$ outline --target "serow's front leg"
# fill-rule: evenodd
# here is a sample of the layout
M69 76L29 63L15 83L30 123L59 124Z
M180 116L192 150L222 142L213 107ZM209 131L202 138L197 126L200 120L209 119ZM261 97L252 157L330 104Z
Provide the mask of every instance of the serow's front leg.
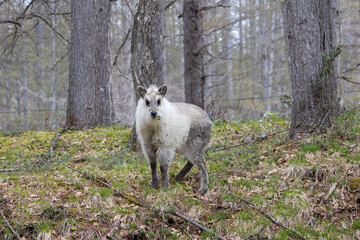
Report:
M164 148L158 150L158 154L160 158L160 169L162 177L162 187L164 188L168 188L169 186L169 174L168 172L169 164L174 156L175 155L175 151L172 149L168 149Z
M152 161L150 161L150 165L152 176L152 188L157 188L159 180L158 181L157 167L156 158Z
M151 171L152 177L152 186L153 188L157 188L159 182L158 178L157 167L156 154L155 150L149 147L147 147L146 149L145 147Z

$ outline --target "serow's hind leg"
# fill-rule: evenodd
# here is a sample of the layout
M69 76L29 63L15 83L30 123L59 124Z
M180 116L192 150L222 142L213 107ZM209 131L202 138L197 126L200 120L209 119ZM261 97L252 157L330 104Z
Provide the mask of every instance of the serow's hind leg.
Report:
M200 176L200 186L198 191L200 195L204 195L208 188L208 181L209 183L208 174L206 168L206 164L202 156L198 156L198 157L194 159L194 162L198 169Z
M175 176L175 180L179 180L185 177L192 168L195 165L189 162L186 163L186 164L180 172Z

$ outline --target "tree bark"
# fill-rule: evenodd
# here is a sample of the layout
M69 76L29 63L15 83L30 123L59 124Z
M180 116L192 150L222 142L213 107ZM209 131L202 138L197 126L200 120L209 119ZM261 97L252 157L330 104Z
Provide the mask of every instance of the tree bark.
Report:
M140 0L138 4L138 8L135 14L132 30L131 47L131 69L133 80L136 97L136 102L138 101L139 97L137 89L139 85L147 87L156 83L156 75L154 71L153 52L153 42L154 26L157 16L157 11L159 11L159 0ZM128 140L128 145L131 147L135 147L137 142L135 124Z
M27 91L28 85L27 75L26 68L26 60L24 46L24 37L22 34L21 39L21 50L20 48L21 56L21 68L22 88L22 95L23 103L24 123L24 128L25 130L29 130L29 126L28 109L28 95Z
M100 49L99 53L100 67L98 75L98 80L100 83L100 88L99 121L101 125L110 126L111 124L111 101L110 97L111 85L110 79L111 75L111 70L110 47L109 36L110 16L110 12L111 2L108 0L99 0L96 2L97 6L97 10L99 14L99 45Z
M163 37L164 33L164 10L163 1L160 1L159 0L155 18L155 23L153 28L152 45L152 57L154 69L154 73L156 81L156 86L160 86L164 84L164 41Z
M44 89L45 83L45 70L44 65L42 61L44 60L44 37L43 33L44 27L43 21L40 20L34 29L34 30L36 37L37 58L35 62L35 66L37 71L37 80L40 98L41 99L34 100L32 105L36 106L40 103L43 102L44 104L44 100L46 96ZM37 10L41 15L41 5L39 5Z
M156 79L154 71L153 56L153 49L152 51L153 43L153 31L156 17L159 6L159 0L140 0L138 4L138 9L134 17L134 21L132 30L131 51L131 66L132 74L136 95L138 101L139 97L137 91L137 87L140 85L147 87L153 84L156 84Z
M337 97L337 86L336 82L337 74L337 69L334 60L336 56L334 50L336 47L336 20L338 15L337 4L337 0L316 0L312 1L302 0L286 0L285 5L286 24L289 58L290 74L292 85L293 102L292 117L290 132L290 138L296 138L300 133L323 130L327 126L331 125L333 117L339 113L339 105Z
M7 62L3 63L5 64L4 68L5 76L5 96L6 102L5 106L6 110L10 111L10 88L9 71L9 63Z
M227 87L227 97L228 105L231 106L234 98L233 91L233 85L232 72L233 68L232 59L232 50L231 48L232 44L231 29L231 25L225 29L225 50L226 68L226 72L225 79ZM233 111L231 107L228 110L228 117L229 121L231 121L233 117ZM231 14L228 12L224 14L226 14L226 18L225 22L230 24L231 20ZM225 0L223 4L226 6L230 6L230 0ZM230 11L227 8L226 11Z
M71 22L70 66L67 116L66 127L84 128L93 127L98 125L105 124L110 117L110 111L107 111L109 104L107 101L108 97L105 95L109 92L103 87L108 85L110 74L105 74L109 69L104 62L109 54L105 52L109 50L108 45L105 46L106 42L103 38L108 38L108 34L100 26L109 24L107 22L103 23L100 19L102 14L109 14L108 9L104 6L105 0L101 1L91 0L75 0L71 2L71 11L72 15Z
M203 49L205 50L205 54L203 55L204 65L204 94L205 100L204 105L205 105L209 104L211 100L212 86L212 80L211 73L212 75L211 58L211 37L210 33L206 32L203 32ZM210 22L210 20L212 17L210 11L205 11L204 13L204 17L206 22Z
M270 0L269 6L270 22L270 35L268 41L268 70L267 75L268 81L267 88L265 93L265 97L267 100L265 103L265 111L268 112L272 111L271 97L273 85L273 75L274 71L273 67L274 57L274 45L275 25L275 10L273 10L273 6Z
M50 103L49 107L51 112L50 115L50 129L51 129L54 119L56 108L56 94L55 90L56 82L56 75L57 71L56 60L56 39L55 34L53 30L50 30L50 67L51 65L50 72L50 94L49 92L50 98ZM52 26L55 27L56 22L56 18L55 14L50 16L50 21ZM55 4L56 3L53 2L49 3L52 12L55 12Z
M202 5L202 0L184 0L183 5L183 20L184 22L183 26L184 32L184 69L185 91L185 102L194 104L204 109L204 87L203 64L203 56L202 49L203 45L202 40L202 15L200 10Z

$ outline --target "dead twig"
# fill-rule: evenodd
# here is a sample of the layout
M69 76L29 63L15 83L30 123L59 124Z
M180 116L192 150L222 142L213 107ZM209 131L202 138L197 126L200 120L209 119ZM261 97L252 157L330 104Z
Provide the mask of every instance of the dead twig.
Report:
M354 84L360 84L360 82L356 82L351 80L351 78L348 78L344 76L341 77L341 78L346 81Z
M4 213L3 212L3 211L0 207L0 213L2 217L2 218L6 223L9 228L12 232L14 236L17 236L15 237L19 240L22 240L18 234L11 225L7 219Z
M239 196L235 196L234 194L230 193L228 195L232 196L244 202L251 207L256 210L260 212L272 222L281 227L285 229L290 231L299 238L305 240L305 237L303 236L297 231L293 229L286 226L278 221L271 215L260 208L250 201ZM239 203L235 201L233 201L236 203Z
M330 196L334 191L336 189L337 183L338 182L335 182L330 189L325 199L326 200L328 200Z
M126 3L133 17L135 16L132 9L131 8L131 7L128 2L129 1L125 0Z
M174 4L177 0L172 0L171 2L167 4L164 8L164 11L166 11L170 6Z

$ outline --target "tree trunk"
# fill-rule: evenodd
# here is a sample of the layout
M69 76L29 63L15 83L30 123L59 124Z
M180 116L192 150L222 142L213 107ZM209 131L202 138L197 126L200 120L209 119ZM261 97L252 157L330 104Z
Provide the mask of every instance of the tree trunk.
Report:
M42 61L44 60L44 53L43 55L44 50L43 29L44 31L43 21L40 20L34 29L34 30L36 37L37 58L35 62L35 66L37 73L37 79L39 91L40 99L37 99L33 101L33 105L37 107L42 101L44 103L46 97L45 92L45 71L44 66ZM41 15L41 6L37 6L40 8L36 10L38 10Z
M204 59L204 94L205 100L204 104L206 105L210 103L211 99L212 87L212 80L211 73L212 75L211 58L211 36L208 32L204 32L203 35L203 47L205 51L205 53L203 57ZM206 22L210 22L210 20L212 17L210 11L205 11L204 13L204 17Z
M110 92L111 88L110 84L111 70L110 47L109 36L110 16L110 12L111 2L108 0L99 0L96 2L97 6L97 10L99 14L99 45L100 49L99 54L99 61L100 59L99 67L98 80L100 83L100 88L99 121L101 125L110 126L111 122L111 108Z
M22 34L21 39L21 50L20 48L21 56L21 62L22 68L21 72L22 84L22 95L23 103L24 123L24 128L25 130L29 130L29 126L28 109L28 93L27 95L28 84L26 68L26 63L24 45L24 37Z
M339 112L339 105L337 97L337 69L334 61L339 52L336 52L336 21L338 15L337 6L337 0L315 0L311 1L303 0L287 0L285 3L286 25L288 45L288 49L290 60L290 74L292 85L293 102L292 117L290 132L290 137L295 138L301 133L321 130L325 127L331 125L333 117Z
M152 55L154 71L157 86L160 86L164 84L164 43L163 39L164 31L164 10L163 1L159 1L157 11L156 10L155 23L153 28L152 45Z
M66 124L68 127L85 128L106 124L108 119L110 119L110 111L106 111L109 104L106 102L108 90L103 87L108 87L109 78L110 74L105 74L109 69L105 64L105 58L110 54L103 52L109 50L108 45L105 46L106 42L103 38L107 38L109 34L104 32L101 26L109 24L107 22L103 23L100 19L102 14L109 14L108 7L104 6L105 2L93 0L77 0L71 2L71 11L72 15L71 22L70 66L67 116Z
M265 18L265 14L261 13L259 17L259 29L260 33L259 44L260 62L261 74L261 83L262 89L261 94L263 102L266 109L266 105L269 99L269 96L267 95L269 86L268 71L268 52L267 45L268 41L267 24L267 19ZM264 0L260 0L260 5L264 8L263 12L267 12L267 7Z
M138 4L138 8L136 13L134 17L134 21L132 29L131 48L131 69L136 97L136 101L138 101L139 97L137 89L139 85L143 86L148 87L153 84L156 84L156 76L154 72L153 51L153 34L155 21L157 17L157 11L159 11L159 0L140 0ZM137 142L135 124L133 128L128 141L128 145L131 147L135 147Z
M50 67L51 65L50 72L50 94L49 92L50 98L50 105L49 107L51 112L50 115L50 129L52 128L51 124L52 125L54 121L54 119L56 108L56 94L55 90L56 82L56 74L57 70L56 61L56 39L55 34L53 30L50 30ZM55 27L56 22L56 18L55 14L50 16L51 25ZM55 6L54 2L50 2L49 5L51 7L51 11L55 12Z
M134 21L132 30L131 51L131 62L132 74L134 85L135 90L137 97L137 101L139 98L137 91L137 87L140 85L147 87L153 84L156 84L156 79L154 71L153 56L153 49L152 51L153 43L153 30L157 13L159 6L159 0L140 0L138 4L138 9L134 17Z
M184 35L184 69L185 91L185 102L190 103L197 105L202 108L204 108L204 87L203 64L203 58L202 49L203 45L202 40L202 18L200 8L201 10L202 0L184 0L183 7L183 17L184 25L183 23Z
M5 73L5 92L6 106L5 104L6 110L8 110L9 112L10 108L10 88L9 71L9 65L8 67L9 63L7 62L4 63L5 65L4 69Z
M231 107L234 98L233 93L233 86L232 71L233 67L232 62L232 50L231 48L232 44L231 29L231 25L225 29L225 56L224 56L226 60L226 72L225 79L227 87L227 96L228 106L230 106L228 110L228 118L231 122L233 115L233 111ZM228 12L224 14L226 14L226 18L225 22L230 24L231 20L231 14ZM223 4L226 6L230 6L230 0L225 0ZM225 11L229 11L228 9Z
M270 14L269 18L270 20L270 31L268 41L268 53L267 68L268 70L266 74L267 74L267 87L264 93L265 94L264 98L266 99L265 104L265 111L268 112L272 111L271 98L272 89L273 81L273 75L274 69L273 71L274 51L274 44L275 24L275 11L273 8L271 0L269 3L269 8L268 13Z

